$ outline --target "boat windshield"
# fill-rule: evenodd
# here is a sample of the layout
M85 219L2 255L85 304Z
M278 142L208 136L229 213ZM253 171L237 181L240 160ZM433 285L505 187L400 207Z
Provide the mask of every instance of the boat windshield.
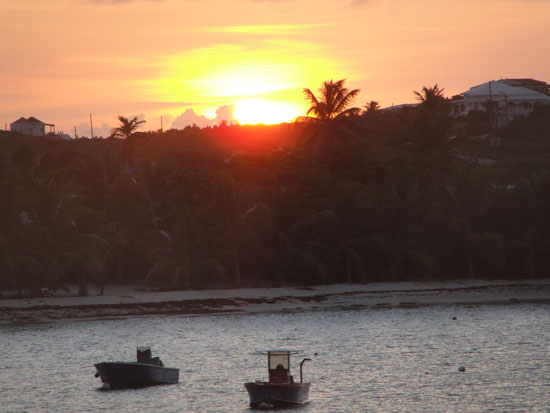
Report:
M283 369L288 370L289 368L289 351L268 351L269 365L269 370L276 370L281 365Z

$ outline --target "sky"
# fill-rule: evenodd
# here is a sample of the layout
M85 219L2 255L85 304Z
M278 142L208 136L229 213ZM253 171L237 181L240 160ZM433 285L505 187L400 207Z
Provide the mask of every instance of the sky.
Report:
M301 89L317 90L323 81L345 79L347 87L361 90L353 105L360 107L375 99L382 107L414 102L414 91L437 83L448 97L465 91L478 84L502 78L532 78L550 82L550 55L547 51L550 40L550 0L155 0L0 0L0 129L19 118L33 116L47 123L55 124L57 132L90 136L90 113L96 136L108 136L112 127L118 126L117 115L146 119L143 130L182 128L188 124L213 125L223 120L244 123L280 123L305 114L308 108Z

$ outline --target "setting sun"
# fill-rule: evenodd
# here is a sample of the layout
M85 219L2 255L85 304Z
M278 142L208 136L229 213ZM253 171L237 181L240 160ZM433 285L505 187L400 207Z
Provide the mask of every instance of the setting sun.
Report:
M268 100L254 98L239 101L235 103L235 110L234 115L237 121L241 124L274 124L291 121L301 114L300 109L296 106L288 103L267 101Z

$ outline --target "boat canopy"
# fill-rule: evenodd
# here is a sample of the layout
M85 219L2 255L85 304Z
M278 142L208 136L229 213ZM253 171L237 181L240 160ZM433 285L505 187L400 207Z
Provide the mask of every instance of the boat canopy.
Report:
M293 355L298 354L303 352L303 350L299 350L281 349L269 349L271 350L266 350L256 351L256 354L264 355L277 354L281 353L279 354Z
M287 371L290 369L290 356L301 353L303 351L301 350L278 349L274 350L259 351L256 353L263 355L268 355L268 369L271 371L278 369L280 370L283 369Z

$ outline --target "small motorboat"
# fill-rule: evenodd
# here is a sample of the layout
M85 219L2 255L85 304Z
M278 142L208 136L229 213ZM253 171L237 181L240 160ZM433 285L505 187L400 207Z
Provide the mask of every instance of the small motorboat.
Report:
M94 377L100 377L104 388L116 389L137 387L161 384L179 383L179 369L175 368L165 367L162 362L158 357L152 357L151 347L143 347L137 347L137 362L102 362L94 365L97 371Z
M262 408L283 407L300 404L308 402L310 383L304 383L302 369L305 361L310 361L310 358L304 358L300 364L300 382L295 382L293 376L290 375L290 356L300 353L302 351L284 350L271 350L264 352L259 352L259 354L268 355L268 366L269 382L258 381L245 383L244 385L249 394L250 400L250 406L254 408Z

